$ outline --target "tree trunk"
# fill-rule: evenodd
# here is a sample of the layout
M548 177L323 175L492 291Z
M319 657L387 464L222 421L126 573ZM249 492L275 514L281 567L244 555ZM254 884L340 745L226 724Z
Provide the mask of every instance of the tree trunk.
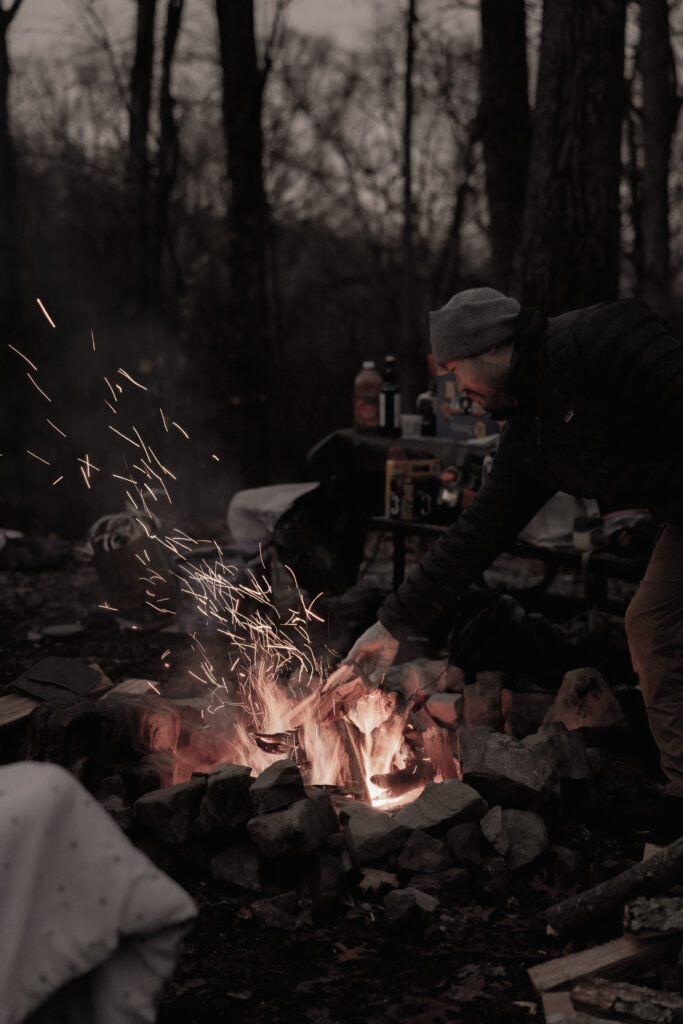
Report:
M153 74L155 20L156 16L156 0L137 0L138 7L135 54L130 80L128 176L131 193L134 238L131 274L131 314L144 318L149 310L151 290L151 243L152 231L150 193L150 161L148 140Z
M171 196L176 177L179 154L178 128L174 114L174 102L171 91L171 77L175 50L183 12L184 0L168 0L166 24L164 39L159 102L160 132L157 160L157 174L155 200L155 210L150 271L150 296L155 309L159 307L163 273L163 249L168 237L169 209Z
M253 0L216 0L223 79L223 120L230 191L228 230L228 252L230 287L229 350L237 355L232 364L224 355L217 369L223 375L225 396L237 404L241 412L239 447L243 482L248 486L267 483L269 476L269 405L271 393L272 353L269 334L269 311L267 281L268 245L268 211L263 179L262 128L262 104L263 78L258 66L255 46Z
M416 309L414 252L414 214L412 172L412 137L414 100L413 75L415 48L415 28L417 21L417 0L408 0L406 16L405 72L404 83L403 175L403 223L401 253L401 347L398 360L401 392L406 410L412 411L418 393L422 390L427 374L426 353L422 352L418 340Z
M667 0L641 0L641 34L639 62L642 79L642 183L641 188L643 263L642 296L662 315L668 315L670 303L670 253L668 180L672 141L679 110L675 65L670 38Z
M25 413L23 406L26 394L21 385L27 365L7 346L13 341L17 347L24 347L21 338L23 322L21 279L21 256L17 218L17 178L9 116L10 66L7 41L10 24L23 0L16 0L5 10L0 0L0 434L3 438L3 485L0 489L0 519L5 526L24 528L26 510L22 508L28 488Z
M545 6L522 243L517 259L516 290L524 304L541 306L549 314L617 297L619 280L619 225L620 144L625 95L623 79L625 0L546 0Z
M531 136L528 90L525 8L524 0L481 0L480 131L483 143L486 168L486 187L489 211L491 256L491 283L505 292L510 287L514 256L520 240Z
M13 146L10 128L9 106L10 68L7 39L10 24L23 0L15 0L8 10L4 10L0 1L0 329L3 337L13 336L18 331L21 309L19 282L19 267L20 263L16 214L17 201L16 172Z

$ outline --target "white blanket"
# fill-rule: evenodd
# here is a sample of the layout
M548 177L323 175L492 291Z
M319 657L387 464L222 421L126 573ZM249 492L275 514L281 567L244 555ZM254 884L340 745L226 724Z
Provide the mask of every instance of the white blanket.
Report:
M191 897L135 847L107 813L69 773L54 764L23 762L0 767L0 1024L59 1024L128 1024L154 1021L161 990L174 970L184 936L197 912Z

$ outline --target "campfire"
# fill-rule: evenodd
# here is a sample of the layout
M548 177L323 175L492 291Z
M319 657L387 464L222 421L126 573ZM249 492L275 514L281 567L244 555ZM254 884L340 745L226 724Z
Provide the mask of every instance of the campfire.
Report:
M257 775L275 761L288 757L298 765L307 784L327 787L380 808L394 807L417 798L428 782L458 777L458 765L452 754L447 732L420 710L424 694L405 695L371 686L356 666L342 664L328 676L314 651L307 627L311 620L323 621L313 610L314 601L307 603L293 576L298 606L283 614L274 604L272 588L265 575L250 573L245 581L237 567L226 565L219 551L216 558L206 559L196 568L187 558L181 580L181 592L190 597L210 625L225 638L225 672L212 663L199 637L193 637L200 660L201 677L212 695L207 713L219 716L224 726L223 761L247 765Z
M332 787L351 797L384 809L414 800L429 782L460 777L459 765L453 756L447 731L436 724L423 707L424 694L406 695L370 686L356 666L341 665L329 675L313 649L308 629L311 620L323 621L313 609L317 598L307 602L292 573L295 608L284 611L276 604L267 572L245 574L225 561L218 544L210 557L197 560L202 543L178 527L168 530L157 510L173 504L169 489L178 479L157 453L161 439L166 444L171 434L190 440L189 432L161 409L149 410L143 427L124 421L127 393L130 389L138 398L149 389L121 366L104 376L103 401L110 419L103 434L124 446L120 472L111 472L125 494L127 513L122 516L105 516L96 526L120 532L125 518L133 531L119 546L127 546L144 592L141 598L156 614L175 615L173 596L189 602L208 629L225 637L224 652L218 664L209 655L198 630L192 639L198 662L189 673L207 686L206 718L213 738L218 727L221 735L221 761L248 766L256 776L276 760L292 758L309 785ZM86 489L91 490L102 470L85 451L72 468ZM183 763L181 775L212 768L204 752L198 752L196 764ZM49 481L54 488L65 480L64 472L52 480L51 462L36 451L27 453L50 470ZM27 374L43 399L52 404L52 396ZM11 346L37 375L38 367L26 354ZM68 435L49 418L46 423L63 439ZM115 615L120 609L107 601L99 607ZM97 555L102 536L91 535ZM55 323L38 300L43 313L54 328Z

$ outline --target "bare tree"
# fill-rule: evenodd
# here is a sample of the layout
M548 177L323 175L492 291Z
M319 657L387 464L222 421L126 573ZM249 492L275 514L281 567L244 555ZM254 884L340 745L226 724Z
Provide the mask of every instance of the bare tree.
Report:
M134 240L133 249L132 284L133 313L143 315L148 311L151 291L150 266L151 221L150 212L150 175L149 132L154 60L154 38L157 0L134 0L137 4L136 43L130 79L128 175L131 190Z
M525 0L481 0L480 8L482 37L480 72L480 133L484 150L486 170L486 188L489 212L489 236L491 248L491 279L496 287L507 290L510 284L514 255L520 239L531 135L528 91Z
M401 252L401 331L399 361L401 393L407 408L412 408L424 376L424 359L416 342L416 307L414 253L414 214L412 160L414 87L413 78L416 38L417 10L417 0L408 0L406 18L404 90L403 171L403 222Z
M539 304L550 313L617 297L619 276L619 216L620 144L625 96L623 76L624 52L625 0L546 0L545 7L522 244L518 256L517 289L524 304Z
M669 6L667 0L640 0L641 37L638 62L642 78L642 175L641 179L642 295L653 307L664 315L669 314L671 295L670 268L669 191L668 185L672 143L681 103L677 93L676 70L669 31Z
M237 366L243 386L239 398L241 413L239 449L243 479L247 485L267 482L272 361L267 280L269 216L263 174L262 116L264 76L258 64L255 40L253 0L216 0L223 83L223 123L227 157L227 171L230 190L227 251L230 285L229 347L233 356L218 362L226 376L226 393L235 392L231 377Z
M10 127L9 98L11 73L7 40L9 28L23 1L15 0L5 9L0 0L0 325L5 336L17 330L19 323L20 306L18 237L16 217L16 173L14 151Z
M174 101L171 90L171 78L175 51L183 14L184 0L168 0L162 59L162 69L159 99L159 139L156 165L157 171L150 277L150 288L151 300L156 308L159 304L161 288L164 246L168 239L168 225L171 196L177 173L179 154L178 128L174 111Z

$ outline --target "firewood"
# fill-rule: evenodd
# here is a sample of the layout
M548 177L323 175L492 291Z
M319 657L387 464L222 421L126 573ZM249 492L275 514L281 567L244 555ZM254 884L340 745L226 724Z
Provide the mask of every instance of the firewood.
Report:
M643 938L653 936L679 933L683 932L683 897L645 898L641 897L626 905L624 915L624 926L625 930L639 935Z
M536 991L540 993L562 988L592 976L603 975L614 977L641 972L652 966L660 965L667 955L674 955L679 943L674 938L668 937L661 939L642 940L632 935L625 935L617 939L592 948L544 962L528 970L529 977Z
M349 775L348 783L355 789L361 793L360 799L370 804L370 796L365 775L358 753L358 740L354 733L358 733L356 727L346 719L340 717L333 724L341 742L348 761Z
M426 710L422 709L413 711L412 719L421 731L420 740L425 757L432 762L434 769L434 778L437 783L449 779L461 777L459 762L455 760L451 747L449 734L446 729L437 725Z
M655 990L648 987L621 982L610 981L604 978L581 981L571 990L571 1001L575 1009L591 1013L596 1012L610 1019L632 1022L647 1022L647 1024L683 1024L683 997L676 993Z
M655 895L683 880L683 836L640 863L636 864L609 880L549 908L546 917L549 932L557 934L576 929L616 911L630 899L639 895Z
M549 1019L550 1015L574 1015L574 1010L569 991L561 990L541 993L541 999L543 1011L546 1021Z

